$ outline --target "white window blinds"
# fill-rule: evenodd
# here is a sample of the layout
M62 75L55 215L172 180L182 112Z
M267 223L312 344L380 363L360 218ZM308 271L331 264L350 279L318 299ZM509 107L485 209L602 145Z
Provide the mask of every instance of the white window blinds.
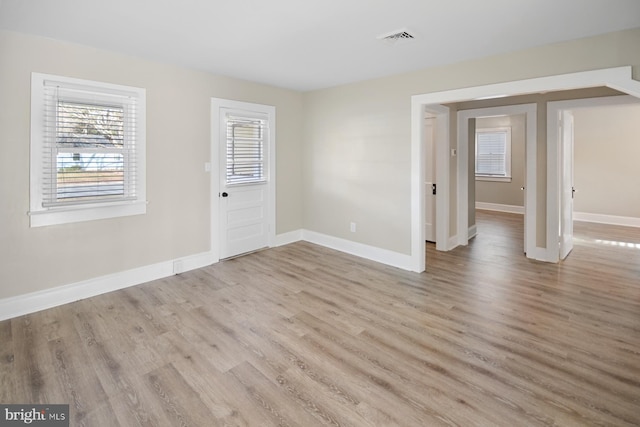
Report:
M42 149L42 206L46 208L80 204L133 200L136 196L136 117L137 97L131 94L108 91L102 92L90 87L44 80L44 123Z
M257 183L266 181L266 159L265 150L268 135L267 120L261 118L245 117L230 114L226 116L226 185L249 183Z
M488 129L486 130L478 130L476 133L476 175L488 176L505 177L510 176L510 131L507 129Z

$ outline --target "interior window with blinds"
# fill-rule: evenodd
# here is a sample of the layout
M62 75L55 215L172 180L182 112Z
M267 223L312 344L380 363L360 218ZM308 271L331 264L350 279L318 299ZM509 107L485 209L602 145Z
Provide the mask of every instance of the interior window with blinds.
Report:
M227 115L226 137L226 181L227 185L264 182L266 178L266 162L265 149L267 141L268 132L266 119Z
M476 158L475 172L477 177L510 178L511 174L511 143L510 128L496 128L492 129L478 129L476 132Z
M32 113L32 119L41 123L32 123L32 128L36 130L32 139L32 151L35 155L32 161L32 180L35 173L37 200L30 213L37 215L41 212L64 211L108 204L137 202L141 194L139 183L142 147L144 137L139 134L143 123L139 123L142 98L139 90L129 90L125 87L95 83L51 76L45 76L32 84L41 98L39 103L41 111Z

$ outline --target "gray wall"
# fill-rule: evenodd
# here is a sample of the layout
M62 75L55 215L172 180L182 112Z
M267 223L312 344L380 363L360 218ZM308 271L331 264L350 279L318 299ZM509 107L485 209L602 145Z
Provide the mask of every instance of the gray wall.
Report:
M574 201L574 212L640 218L640 104L621 106L593 107L573 110L574 118L574 182L577 192Z

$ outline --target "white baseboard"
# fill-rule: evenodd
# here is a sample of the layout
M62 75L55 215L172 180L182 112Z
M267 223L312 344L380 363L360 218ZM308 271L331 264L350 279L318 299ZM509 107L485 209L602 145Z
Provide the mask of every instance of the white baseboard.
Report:
M524 214L526 209L522 206L509 205L499 204L480 202L476 202L475 205L476 209L495 211L502 212L520 214Z
M343 252L406 270L413 271L413 267L412 256L371 246L356 242L307 230L303 230L302 234L303 240Z
M625 226L632 227L640 227L640 218L634 217L629 217L608 215L587 213L579 212L574 212L573 217L574 221L579 221L596 223Z
M121 272L111 274L71 284L31 293L0 299L0 321L39 311L144 283L210 265L217 261L211 251L182 258L170 260ZM411 256L315 232L307 230L297 230L281 234L276 236L276 247L302 240L399 268L412 271L414 267Z
M468 239L471 239L477 235L477 225L473 224L475 225L470 226L468 230Z
M36 292L0 299L0 320L4 320L54 307L132 286L170 276L174 274L174 269L179 266L179 270L183 272L211 265L214 261L212 253L208 252L162 262L121 272L111 274L67 285Z
M528 258L543 262L557 263L558 261L557 256L554 258L551 251L546 248L542 247L536 247L534 252L530 254L527 252L527 258Z
M454 236L449 237L448 242L448 249L446 250L451 250L455 248L460 245L457 234Z
M285 245L299 241L303 239L303 229L298 229L300 230L296 230L285 233L276 235L276 241L275 245L276 247Z

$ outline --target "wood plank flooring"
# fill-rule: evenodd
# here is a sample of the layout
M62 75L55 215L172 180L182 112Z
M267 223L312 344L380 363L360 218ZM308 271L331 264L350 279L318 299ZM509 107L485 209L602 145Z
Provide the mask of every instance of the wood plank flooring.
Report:
M552 426L640 426L640 229L576 223L576 247L565 262L555 265L527 260L522 253L522 216L481 212L477 212L479 235L466 247L442 254L428 244L428 273L414 274L302 242L241 257L206 268L2 322L0 322L0 403L70 403L72 426Z

